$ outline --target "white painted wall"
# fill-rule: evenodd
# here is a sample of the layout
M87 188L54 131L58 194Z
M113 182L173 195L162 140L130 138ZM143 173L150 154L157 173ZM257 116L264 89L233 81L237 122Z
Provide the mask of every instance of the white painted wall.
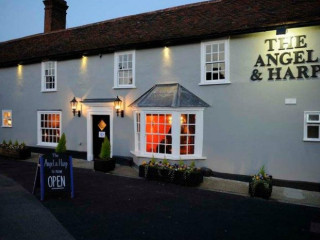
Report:
M104 54L101 58L97 56L88 57L87 60L79 59L58 62L58 91L53 93L42 93L40 80L41 74L41 63L22 66L20 75L17 67L0 69L0 109L13 109L13 128L0 128L0 139L25 141L27 145L37 146L37 110L62 110L63 131L67 136L67 149L79 151L87 151L87 140L86 125L87 107L83 105L81 118L73 117L69 101L75 96L81 98L110 98L118 95L124 98L125 108L125 118L114 117L113 126L113 155L130 156L130 150L134 150L134 130L132 110L127 106L156 83L178 82L212 106L204 110L204 138L203 155L207 157L207 161L200 161L199 164L211 167L214 171L238 174L254 174L264 163L268 172L276 178L320 182L320 142L303 142L303 111L320 111L320 77L312 79L269 81L265 78L261 81L251 81L250 77L259 54L265 55L268 51L264 41L269 38L275 38L275 31L230 37L230 84L226 85L199 86L200 80L200 43L169 47L167 51L163 48L136 50L136 89L113 89L113 80L114 54ZM289 35L307 35L308 49L313 49L316 57L320 57L320 27L308 27L297 29L289 29ZM297 105L285 105L285 98L297 98ZM260 68L264 76L268 70Z

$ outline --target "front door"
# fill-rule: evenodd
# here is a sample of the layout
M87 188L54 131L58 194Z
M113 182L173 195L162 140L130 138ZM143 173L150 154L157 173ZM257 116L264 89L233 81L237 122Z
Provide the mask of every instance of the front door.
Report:
M110 116L108 115L92 115L92 126L93 146L93 152L94 158L98 158L100 153L102 142L103 142L105 137L108 137L109 141L110 139Z

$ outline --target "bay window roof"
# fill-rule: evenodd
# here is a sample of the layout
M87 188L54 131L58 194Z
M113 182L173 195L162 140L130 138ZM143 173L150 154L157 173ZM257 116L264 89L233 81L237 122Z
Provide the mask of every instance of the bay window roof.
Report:
M168 107L172 108L189 107L193 108L194 107L209 107L210 105L205 102L197 96L182 86L178 83L172 83L170 84L157 84L150 89L142 95L129 106L132 107Z

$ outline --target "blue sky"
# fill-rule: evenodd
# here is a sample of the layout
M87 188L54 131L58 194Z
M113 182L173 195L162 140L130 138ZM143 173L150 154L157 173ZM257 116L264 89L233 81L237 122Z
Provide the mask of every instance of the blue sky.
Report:
M151 11L170 7L204 1L202 0L67 0L69 7L67 14L67 28L73 27L115 18L125 16ZM42 0L0 0L0 42L22 37L43 32L44 24L44 6Z

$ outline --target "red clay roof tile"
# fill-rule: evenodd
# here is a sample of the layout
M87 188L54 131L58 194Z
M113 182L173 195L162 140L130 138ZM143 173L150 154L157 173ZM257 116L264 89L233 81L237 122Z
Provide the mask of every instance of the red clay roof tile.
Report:
M220 37L237 34L269 30L282 25L297 26L320 25L320 0L311 0L305 1L297 0L221 0L219 1L209 1L130 16L119 18L97 23L44 34L40 34L0 43L0 67L8 66L22 62L40 61L47 58L65 58L79 56L85 53L100 53L132 48L141 48L198 41L208 38Z

